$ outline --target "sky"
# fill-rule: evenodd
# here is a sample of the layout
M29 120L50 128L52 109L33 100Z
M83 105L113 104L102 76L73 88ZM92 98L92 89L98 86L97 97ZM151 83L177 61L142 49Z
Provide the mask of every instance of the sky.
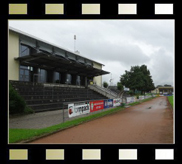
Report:
M102 69L111 73L107 75L103 75L102 79L110 85L116 85L120 78L125 72L125 70L130 70L131 66L141 65L145 64L149 70L155 86L167 84L174 86L174 20L128 20L77 20L71 19L73 20L9 20L9 26L30 34L66 49L74 52L74 50L79 51L80 55L104 64ZM74 35L76 35L76 41L74 41Z

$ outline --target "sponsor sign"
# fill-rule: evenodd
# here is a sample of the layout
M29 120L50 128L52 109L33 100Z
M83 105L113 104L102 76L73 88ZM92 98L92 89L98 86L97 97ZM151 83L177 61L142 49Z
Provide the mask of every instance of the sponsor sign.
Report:
M71 103L73 104L68 104L68 114L69 118L74 117L85 114L90 113L90 108L89 103Z
M104 109L104 100L100 100L98 101L91 101L90 104L90 112L93 112Z
M108 100L104 100L104 108L108 108L113 107L113 99L106 99Z
M135 102L135 97L132 97L131 100L131 102Z
M119 98L117 99L113 99L113 106L115 107L116 106L120 106L122 102L123 101Z
M132 97L128 97L126 98L127 100L127 104L132 102Z
M139 96L139 100L143 100L144 98L144 96Z
M135 97L128 97L126 98L127 100L127 104L135 102Z

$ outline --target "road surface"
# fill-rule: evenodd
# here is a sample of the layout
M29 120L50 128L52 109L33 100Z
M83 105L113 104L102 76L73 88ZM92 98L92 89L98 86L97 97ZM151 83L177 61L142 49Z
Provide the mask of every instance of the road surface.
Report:
M82 124L59 132L43 138L38 139L30 143L61 143L59 144L66 143L86 143L90 144L94 143L101 144L131 144L129 143L136 144L147 143L149 144L173 143L173 114L166 97L158 97L151 100L125 109L125 110L94 120Z

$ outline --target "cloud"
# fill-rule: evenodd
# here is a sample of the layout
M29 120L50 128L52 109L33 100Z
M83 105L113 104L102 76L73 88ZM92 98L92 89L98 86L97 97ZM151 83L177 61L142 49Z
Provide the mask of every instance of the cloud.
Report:
M174 85L174 81L173 77L174 73L174 56L172 54L167 56L166 53L167 53L166 50L161 48L162 49L160 49L152 55L151 61L149 67L151 73L154 81L155 81L155 85L162 85L167 84Z
M155 85L162 84L173 84L174 66L174 20L49 20L51 21L45 20L38 21L30 20L11 20L9 22L10 26L14 27L47 41L69 50L74 51L74 35L77 35L76 44L76 50L78 50L82 56L95 60L106 65L102 68L112 73L115 83L126 70L130 70L131 66L146 64L152 75ZM104 75L102 79L109 81L111 75Z

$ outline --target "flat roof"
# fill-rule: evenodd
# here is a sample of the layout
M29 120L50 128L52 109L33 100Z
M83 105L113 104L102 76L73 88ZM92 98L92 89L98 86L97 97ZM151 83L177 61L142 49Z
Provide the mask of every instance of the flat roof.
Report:
M30 66L54 71L63 73L67 73L76 74L82 76L92 77L102 75L110 73L104 70L95 68L91 66L77 61L71 60L65 57L56 55L52 55L48 53L43 51L39 51L31 54L32 55L22 56L14 59L19 61L21 65L28 66Z
M172 86L170 87L160 86L162 87L156 87L159 89L163 88L168 89L174 88Z
M76 56L86 59L101 65L105 66L105 65L96 61L82 56L74 52L64 48L58 45L56 45L47 41L41 39L35 36L22 31L17 29L10 26L9 25L9 30L12 31L16 32L17 33L31 38L45 43L50 45L61 49L71 53L75 55Z

